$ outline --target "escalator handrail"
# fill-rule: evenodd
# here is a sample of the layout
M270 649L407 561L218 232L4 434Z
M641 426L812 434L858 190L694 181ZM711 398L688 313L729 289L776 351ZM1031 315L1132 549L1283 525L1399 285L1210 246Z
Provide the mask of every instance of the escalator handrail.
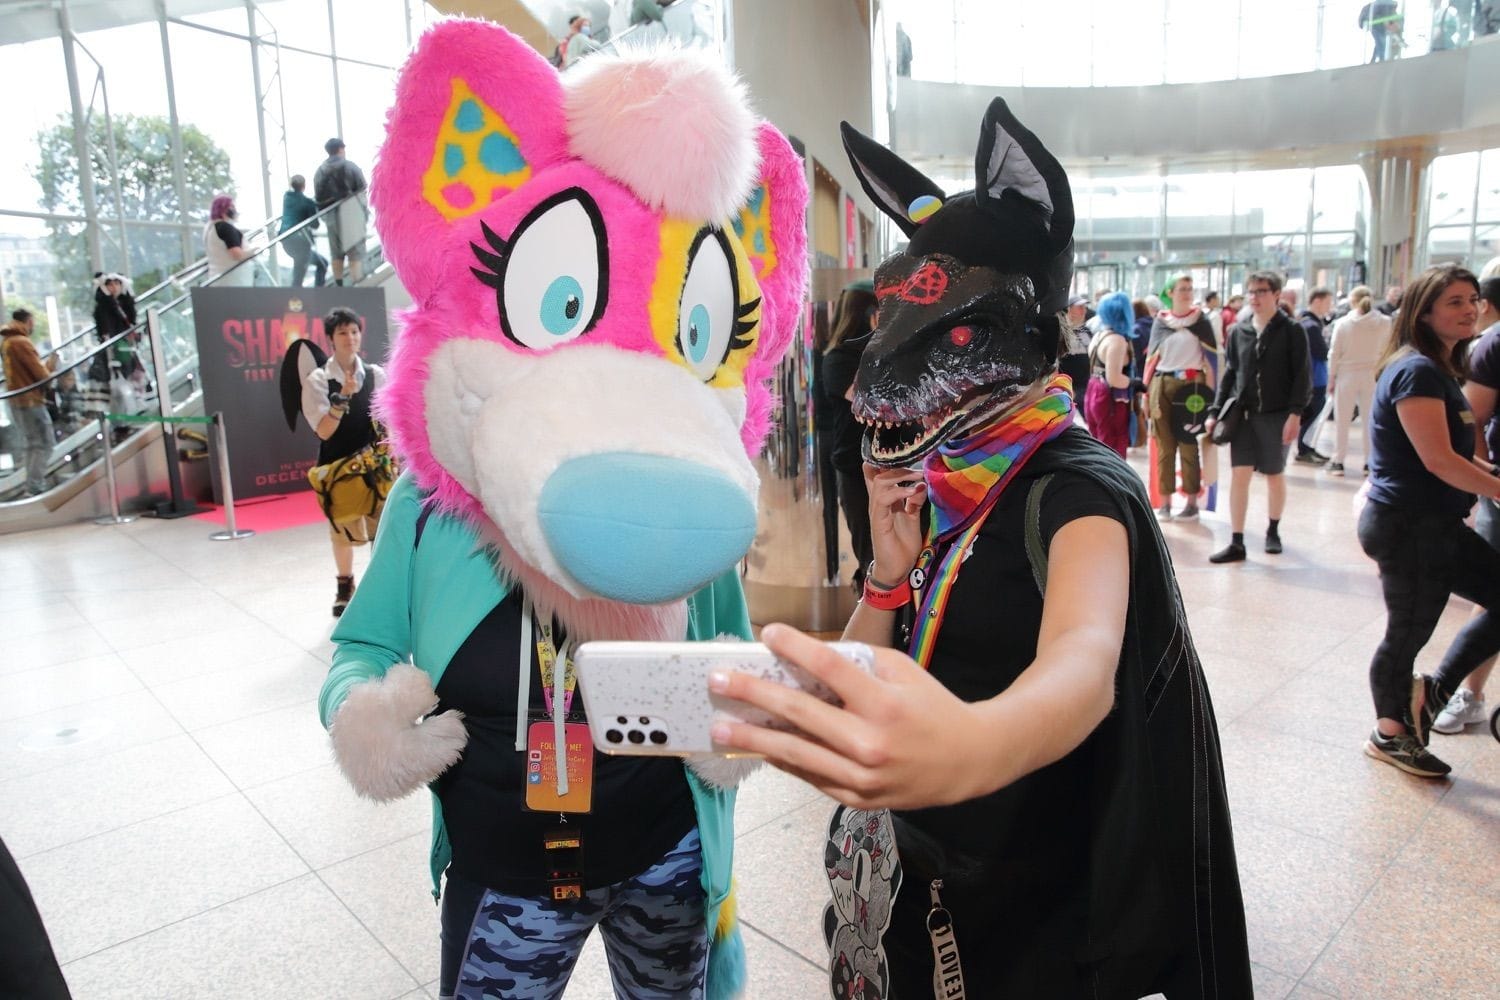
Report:
M137 306L143 305L146 300L164 290L183 283L207 267L207 258L200 258L164 279L136 297ZM279 242L281 238L313 225L325 215L341 205L342 201L328 206L292 228L278 234L272 242ZM67 340L54 346L42 355L44 360L85 337L96 332L96 325L91 325L80 330ZM280 215L268 220L246 234L247 240L261 236L280 220Z
M0 402L31 392L48 385L70 372L92 362L95 356L109 349L134 333L144 333L147 320L141 319L136 324L104 341L73 362L51 373L47 378L23 387L0 391ZM346 198L323 209L297 225L278 234L269 242L257 248L234 266L239 267L278 245L287 237L311 226L325 215L341 206ZM149 305L160 313L166 313L190 298L190 290L182 292L163 305ZM46 357L54 356L63 346L74 343L87 333L95 331L97 327L89 327L48 353ZM209 287L235 269L231 268L196 287ZM199 267L206 267L206 260L200 260L192 267L177 273L185 274ZM155 292L168 283L164 282L150 290ZM0 389L6 385L0 376ZM268 224L256 232L269 228Z

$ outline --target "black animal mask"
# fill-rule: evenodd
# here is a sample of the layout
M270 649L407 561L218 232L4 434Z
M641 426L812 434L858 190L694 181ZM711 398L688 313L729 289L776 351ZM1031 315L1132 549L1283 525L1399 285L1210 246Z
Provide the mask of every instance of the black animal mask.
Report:
M866 427L864 458L882 467L910 466L967 427L976 426L1053 368L1064 347L1064 327L1057 315L1065 309L1072 273L1074 212L1068 180L1059 163L998 97L985 114L976 159L976 190L945 198L940 188L894 154L845 123L841 127L846 150L866 192L909 238L909 247L884 261L875 272L878 324L863 354L855 385L854 414ZM937 200L942 206L923 219L922 206Z

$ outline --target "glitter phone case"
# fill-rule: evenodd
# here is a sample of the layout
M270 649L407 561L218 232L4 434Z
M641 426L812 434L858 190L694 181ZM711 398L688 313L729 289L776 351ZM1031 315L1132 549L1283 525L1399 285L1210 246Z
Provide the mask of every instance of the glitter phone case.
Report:
M636 755L678 755L725 752L713 744L709 729L719 717L786 730L793 728L758 709L710 692L708 674L715 669L737 670L804 691L831 704L841 703L836 694L801 668L775 657L763 644L744 642L590 642L579 645L574 654L582 694L596 748L605 753ZM836 642L828 644L867 672L873 672L873 651L864 643Z

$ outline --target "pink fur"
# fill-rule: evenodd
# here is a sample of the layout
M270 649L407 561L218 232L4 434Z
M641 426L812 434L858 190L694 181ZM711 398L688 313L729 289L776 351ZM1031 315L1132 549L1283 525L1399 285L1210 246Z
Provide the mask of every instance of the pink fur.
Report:
M481 505L433 456L425 394L433 353L455 336L483 340L503 352L531 353L502 334L495 291L470 274L479 263L469 245L487 247L483 226L507 241L525 216L546 199L568 189L582 189L598 206L608 241L607 307L585 341L669 360L652 330L649 306L662 255L660 232L666 215L657 203L677 208L693 200L704 224L725 225L750 188L758 149L759 183L769 190L776 267L759 277L763 306L757 346L745 372L746 413L740 440L753 457L769 423L772 401L767 382L795 333L807 277L804 219L807 195L802 162L773 126L753 124L734 79L695 56L637 57L625 71L609 70L610 56L596 55L582 65L594 67L568 93L571 124L564 117L564 89L555 70L512 34L486 21L442 21L424 35L401 73L386 139L373 171L371 193L387 252L416 305L399 316L403 332L395 341L377 407L408 467L441 508L470 520L496 554L501 573L524 586L544 612L556 609L580 638L680 638L686 626L683 602L648 608L573 597L526 562ZM451 104L456 77L515 134L531 175L522 186L471 212L448 220L426 200L422 183ZM629 133L655 116L654 130L633 155L646 175L620 168L619 140L601 132L591 110L572 106L604 85L622 90L622 71L638 97L660 85L669 89L674 115L651 111L649 100L637 107L604 104L630 120L618 133ZM546 428L516 428L518 447L545 447ZM684 180L680 168L704 157L712 161L707 180ZM652 187L652 177L681 185L681 191ZM734 148L741 140L751 153L742 157ZM569 350L566 341L548 350Z
M773 272L760 278L764 310L759 346L746 371L747 413L741 436L748 453L756 456L768 430L774 402L768 382L795 335L806 295L809 265L806 242L805 218L808 195L803 162L782 134L767 122L757 128L760 157L760 183L768 189L771 199L772 240L777 248L777 266Z
M754 122L743 86L707 49L656 50L633 50L617 59L586 59L564 77L571 152L628 186L648 207L671 216L721 221L729 218L744 203L755 176ZM662 150L674 150L674 155L660 156Z
M566 159L566 138L562 125L562 86L555 69L529 45L487 20L453 19L439 22L423 34L399 77L395 102L387 116L387 140L377 152L370 195L387 255L416 303L424 302L445 272L443 258L431 252L434 240L441 242L449 227L438 211L420 197L422 181L452 97L451 80L463 79L483 102L499 113L520 137L520 154L535 168Z

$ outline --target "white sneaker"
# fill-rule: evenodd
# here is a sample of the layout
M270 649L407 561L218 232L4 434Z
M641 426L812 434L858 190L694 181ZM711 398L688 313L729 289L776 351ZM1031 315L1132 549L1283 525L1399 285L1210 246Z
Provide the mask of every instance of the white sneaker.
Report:
M1460 688L1450 699L1431 725L1432 731L1444 734L1455 734L1460 732L1468 725L1482 723L1487 719L1488 711L1484 699L1465 688Z

